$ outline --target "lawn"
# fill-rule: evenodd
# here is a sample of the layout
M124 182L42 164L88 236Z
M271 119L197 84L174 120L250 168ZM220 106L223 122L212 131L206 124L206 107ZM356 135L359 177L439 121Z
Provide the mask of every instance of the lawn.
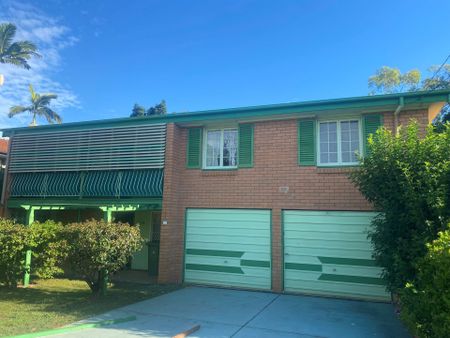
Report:
M53 279L51 280L38 280L29 288L10 289L0 286L0 336L12 335L35 332L60 327L79 320L125 305L157 296L175 290L178 286L168 285L164 286L158 285L146 285L130 283L115 283L109 288L106 297L93 298L85 281L64 279Z

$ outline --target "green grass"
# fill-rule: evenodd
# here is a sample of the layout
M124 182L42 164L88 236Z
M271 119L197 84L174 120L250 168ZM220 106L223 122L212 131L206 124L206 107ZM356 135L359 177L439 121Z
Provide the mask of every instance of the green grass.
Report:
M28 289L20 288L12 289L0 286L0 336L4 336L35 332L56 328L112 309L160 295L177 289L179 287L172 285L146 285L130 283L114 283L108 290L106 296L93 298L89 288L84 281L64 279L53 279L49 280L39 280Z

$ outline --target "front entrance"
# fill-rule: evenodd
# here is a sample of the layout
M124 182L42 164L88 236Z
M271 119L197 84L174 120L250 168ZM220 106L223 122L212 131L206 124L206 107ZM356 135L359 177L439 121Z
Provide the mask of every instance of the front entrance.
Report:
M159 265L159 243L160 235L161 213L160 211L138 210L134 212L113 212L113 221L127 223L133 226L135 225L139 225L142 237L144 238L145 242L141 250L135 253L131 261L131 270L147 270L150 276L157 276Z

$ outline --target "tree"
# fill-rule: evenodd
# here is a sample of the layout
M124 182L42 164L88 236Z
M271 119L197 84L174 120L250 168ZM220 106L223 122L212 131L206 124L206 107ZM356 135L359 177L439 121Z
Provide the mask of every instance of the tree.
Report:
M66 226L66 239L69 244L68 261L74 271L82 276L87 283L94 294L104 294L107 287L106 282L109 276L124 267L134 252L138 251L142 247L143 241L138 227L122 223L109 223L103 221L91 220L81 223L73 223Z
M39 94L35 92L31 84L30 83L29 89L31 96L31 105L27 106L15 106L11 107L8 115L11 119L15 115L27 112L33 116L30 126L37 126L36 119L37 116L46 118L49 123L62 123L62 119L59 114L58 114L49 107L48 107L52 99L56 99L58 95L50 93Z
M158 115L166 115L167 113L167 108L165 100L162 100L159 104L155 104L157 105L150 107L146 112L144 107L138 104L135 104L133 108L132 113L129 117L151 116Z
M382 128L369 138L369 152L365 157L360 159L360 166L351 175L352 180L367 200L381 213L373 222L373 230L369 235L374 248L374 257L378 264L383 267L383 276L390 291L397 292L416 277L417 269L416 262L426 254L426 243L436 239L438 232L444 230L450 219L450 126L447 125L442 133L437 133L429 127L425 137L420 137L417 123L413 123L405 128L400 128L398 135Z
M16 33L16 25L9 23L0 24L0 63L6 63L10 64L27 69L30 69L30 65L28 64L28 60L33 56L40 56L37 52L37 47L32 42L28 41L19 41L13 42L14 37Z
M138 117L145 116L145 114L146 112L144 107L136 103L135 103L133 108L132 111L132 115L131 113L130 117Z
M163 115L167 114L167 108L165 100L162 100L161 102L153 107L150 107L147 111L147 116L158 115Z
M446 89L450 88L450 64L443 64L441 67L431 66L428 70L433 76L425 78L421 82L422 76L421 71L414 69L402 74L398 68L392 68L387 66L383 66L377 70L375 74L369 77L368 82L368 86L370 90L369 94L387 94L405 91L436 90ZM434 123L438 130L442 130L442 125L450 120L450 105L446 104L442 109L440 113L436 118Z

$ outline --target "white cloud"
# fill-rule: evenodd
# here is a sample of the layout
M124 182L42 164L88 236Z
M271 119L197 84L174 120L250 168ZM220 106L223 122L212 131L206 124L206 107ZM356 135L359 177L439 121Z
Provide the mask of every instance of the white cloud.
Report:
M77 96L67 85L52 79L55 73L61 69L61 51L65 48L73 46L79 39L72 35L68 27L61 24L58 20L47 15L35 7L15 1L1 1L0 6L0 22L13 22L17 27L16 40L29 40L37 44L41 58L34 58L29 62L31 69L27 70L6 64L0 64L0 72L5 78L5 83L0 89L0 128L29 124L30 119L27 115L10 119L7 116L9 109L12 105L27 105L29 98L28 85L31 83L37 92L52 92L58 95L52 106L58 113L63 113L65 108L80 106Z

